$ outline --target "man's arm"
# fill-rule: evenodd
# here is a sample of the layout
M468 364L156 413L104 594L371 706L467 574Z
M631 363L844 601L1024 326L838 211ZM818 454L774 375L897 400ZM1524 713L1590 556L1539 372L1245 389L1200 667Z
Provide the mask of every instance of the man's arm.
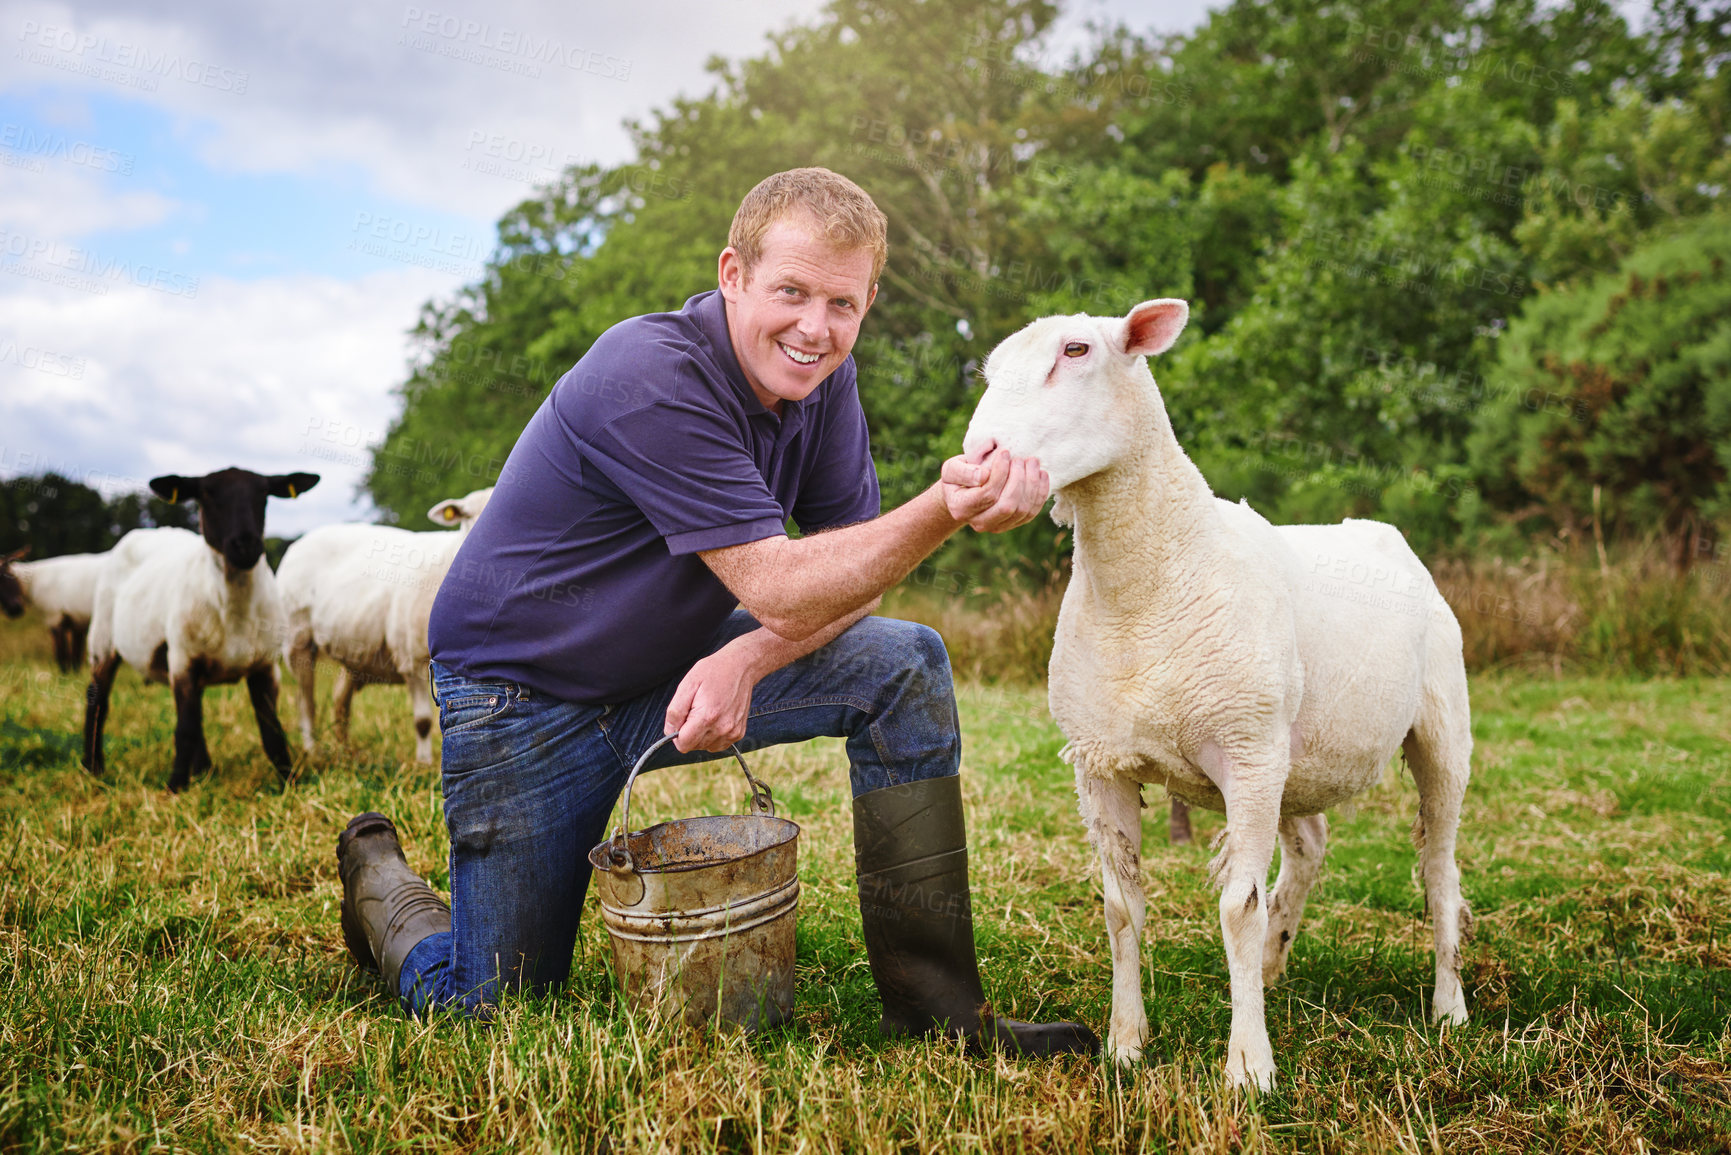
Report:
M822 647L878 606L883 592L900 580L963 524L991 533L1013 528L1037 517L1049 491L1049 478L1033 460L1013 461L1000 450L981 462L955 457L945 462L940 482L911 501L877 519L795 540L781 536L698 554L764 627L745 635L695 664L682 680L667 711L664 733L676 734L676 749L722 751L745 734L752 690L762 676Z
M826 645L873 610L882 599L877 598L801 640L791 642L765 627L749 632L696 663L681 682L667 710L664 733L677 733L674 746L682 752L699 749L721 752L744 736L754 684L762 677Z
M958 456L944 462L941 481L909 502L873 520L795 540L782 536L698 553L750 614L784 640L801 641L873 601L902 579L964 523L984 532L1000 532L1030 522L1045 504L1050 480L1033 459L1012 460L1004 450L995 450L985 461L973 462Z

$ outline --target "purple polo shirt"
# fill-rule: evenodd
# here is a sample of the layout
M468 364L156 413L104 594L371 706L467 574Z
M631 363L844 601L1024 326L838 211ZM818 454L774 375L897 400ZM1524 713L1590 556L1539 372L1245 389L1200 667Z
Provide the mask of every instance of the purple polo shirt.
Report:
M784 402L779 419L756 399L732 351L721 293L713 290L690 298L681 311L633 317L610 328L557 384L519 436L484 514L469 531L435 598L429 632L431 657L472 677L507 678L563 700L606 705L634 697L682 673L703 654L737 601L696 553L781 535L789 517L806 533L877 517L881 503L851 356L804 400Z

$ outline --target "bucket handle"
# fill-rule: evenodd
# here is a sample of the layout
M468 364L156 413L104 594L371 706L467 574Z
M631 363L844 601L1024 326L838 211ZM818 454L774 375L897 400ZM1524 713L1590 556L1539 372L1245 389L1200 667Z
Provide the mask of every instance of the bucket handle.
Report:
M614 834L609 853L609 870L616 876L635 874L635 865L627 846L626 839L629 828L629 814L631 790L637 777L651 757L662 747L677 737L671 733L651 745L639 758L631 770L624 788L621 821ZM750 813L774 818L776 813L772 789L752 775L736 744L728 748L737 761L751 788Z

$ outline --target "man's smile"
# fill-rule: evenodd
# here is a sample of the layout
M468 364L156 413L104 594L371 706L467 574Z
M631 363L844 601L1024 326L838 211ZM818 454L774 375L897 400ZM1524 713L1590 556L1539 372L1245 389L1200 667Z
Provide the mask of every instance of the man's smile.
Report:
M808 365L815 364L822 356L818 353L805 353L786 344L778 341L777 345L789 358L802 365Z

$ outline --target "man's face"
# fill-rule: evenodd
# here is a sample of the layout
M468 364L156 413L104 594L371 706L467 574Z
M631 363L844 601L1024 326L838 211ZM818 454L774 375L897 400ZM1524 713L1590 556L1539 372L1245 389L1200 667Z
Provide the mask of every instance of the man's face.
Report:
M863 317L876 293L871 281L872 255L868 249L838 250L823 239L810 219L797 215L774 222L764 235L759 258L748 279L736 250L729 246L720 256L718 273L721 290L727 303L730 340L749 384L763 406L779 414L782 400L802 400L840 365L855 343Z

